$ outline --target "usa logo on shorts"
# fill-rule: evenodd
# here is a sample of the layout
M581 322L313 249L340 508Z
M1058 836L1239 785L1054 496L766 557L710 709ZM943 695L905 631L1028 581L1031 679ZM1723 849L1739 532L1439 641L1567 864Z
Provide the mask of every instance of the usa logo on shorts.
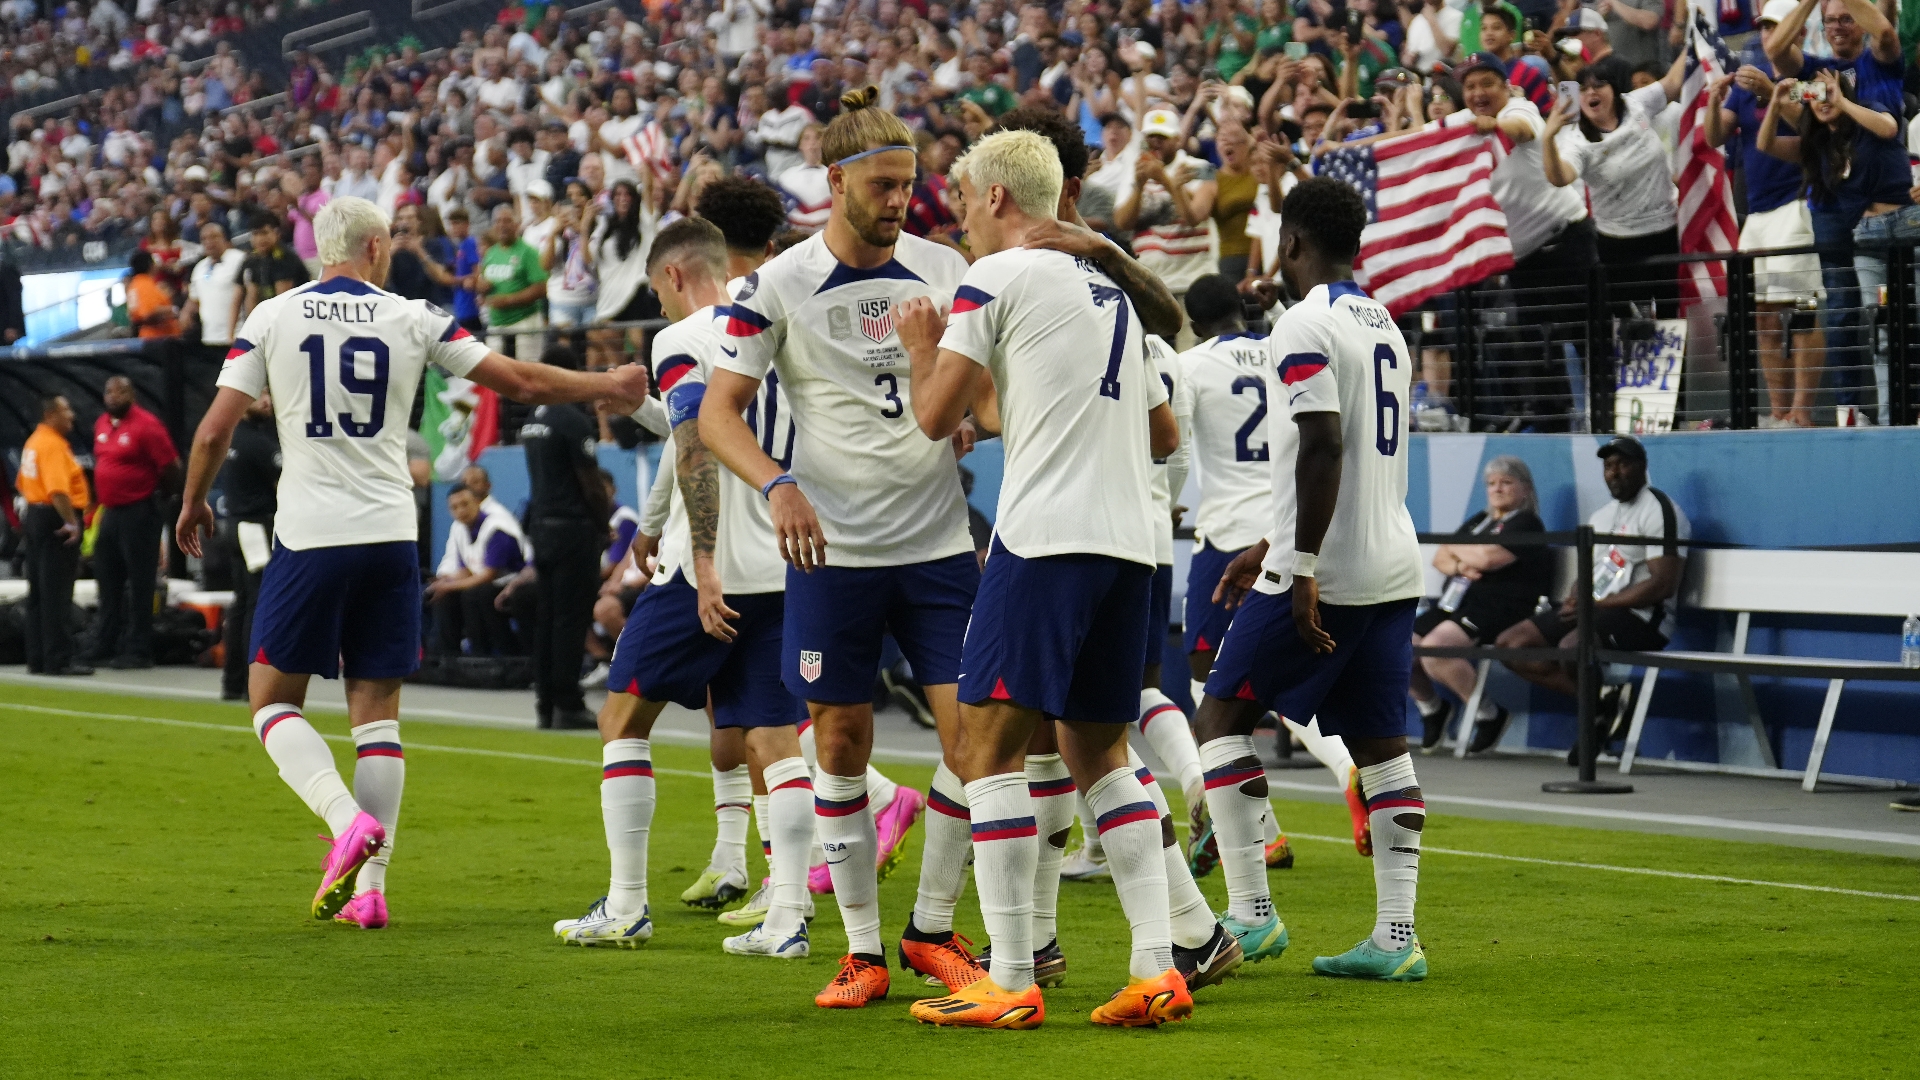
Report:
M868 338L876 343L882 342L893 332L894 324L890 298L880 298L860 301L858 305L861 331Z
M820 651L800 651L799 656L799 672L803 679L809 682L815 681L821 673L822 655Z

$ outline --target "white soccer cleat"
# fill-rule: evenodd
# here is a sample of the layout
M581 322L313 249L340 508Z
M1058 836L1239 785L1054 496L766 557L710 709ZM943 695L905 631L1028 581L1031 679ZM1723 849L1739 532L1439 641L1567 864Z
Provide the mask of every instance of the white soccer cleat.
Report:
M1075 849L1066 855L1061 865L1060 874L1062 880L1077 881L1111 879L1111 872L1104 859L1096 859L1091 856L1084 845Z
M723 949L728 954L744 956L764 956L787 959L807 958L811 952L807 929L804 921L792 935L783 937L768 931L764 923L757 924L745 934L725 938L722 943Z
M554 925L554 933L563 943L584 946L602 946L636 948L651 938L654 928L647 910L635 917L619 917L609 914L605 896L595 902L585 915L576 919L557 921Z
M749 928L764 921L771 908L773 900L773 889L770 878L763 878L760 888L740 907L724 912L717 917L717 921L724 925L742 928ZM803 918L810 922L816 917L815 907L810 893L806 899Z

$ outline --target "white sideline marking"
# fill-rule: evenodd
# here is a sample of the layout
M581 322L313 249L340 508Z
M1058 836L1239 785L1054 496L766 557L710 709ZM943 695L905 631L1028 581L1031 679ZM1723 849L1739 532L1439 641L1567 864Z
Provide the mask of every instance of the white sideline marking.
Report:
M1871 898L1920 902L1920 896L1662 870L1516 856L1423 846L1424 852L1566 868L1575 868L1708 882L1747 885ZM137 722L193 729L252 734L250 727L123 714L104 713L0 702L0 708L49 715ZM578 766L593 766L592 760L484 749L413 743L409 745L416 749ZM1291 838L1350 845L1352 838L1289 832ZM694 778L708 778L708 773L655 767L655 773ZM351 743L351 736L324 735L330 741ZM1290 784L1296 789L1334 791L1314 788L1310 785Z
M251 727L122 714L104 713L0 702L0 708L50 715L139 722L176 727L252 734ZM599 763L591 760L466 747L407 742L403 745L408 749L433 751L559 764L592 766ZM710 773L659 767L655 766L654 774L709 779ZM322 734L323 738L331 742L352 744L353 740L350 735Z
M1782 835L1792 835L1913 846L1920 846L1920 835L1734 819L1699 815L1684 815L1538 802L1437 794L1423 787L1426 802L1556 814L1616 821L1632 821ZM1332 787L1276 779L1269 774L1269 787L1332 796L1341 795L1340 791Z
M1747 879L1725 876L1526 857L1434 847L1422 845L1422 852L1487 859L1566 868L1574 868L1717 883L1747 885L1883 899L1920 902L1920 895L1895 894L1824 886ZM1352 838L1288 832L1288 837L1341 844L1351 846Z

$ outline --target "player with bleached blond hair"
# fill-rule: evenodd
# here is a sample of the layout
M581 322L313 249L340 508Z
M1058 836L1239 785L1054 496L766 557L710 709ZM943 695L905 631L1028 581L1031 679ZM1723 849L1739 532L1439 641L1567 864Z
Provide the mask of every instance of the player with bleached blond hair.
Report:
M369 200L341 196L314 215L322 278L259 303L236 336L217 382L219 389L194 437L177 537L186 552L197 556L214 520L207 499L238 422L255 399L271 392L283 455L274 543L254 617L249 685L255 730L284 780L328 826L333 839L310 913L372 930L388 924L384 882L406 774L398 723L402 679L419 666L421 602L416 514L406 448L408 417L428 363L528 404L608 399L630 410L648 395L647 375L638 365L592 375L511 359L475 342L447 311L384 291L393 246L386 216ZM356 754L354 791L347 790L325 742L303 716L310 677L336 678L343 671Z

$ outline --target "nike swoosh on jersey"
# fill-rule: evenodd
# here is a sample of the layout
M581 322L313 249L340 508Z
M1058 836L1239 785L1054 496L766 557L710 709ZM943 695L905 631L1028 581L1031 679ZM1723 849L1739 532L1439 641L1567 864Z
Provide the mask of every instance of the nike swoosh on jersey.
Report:
M730 358L737 358L738 352L736 349L720 346L722 352Z

